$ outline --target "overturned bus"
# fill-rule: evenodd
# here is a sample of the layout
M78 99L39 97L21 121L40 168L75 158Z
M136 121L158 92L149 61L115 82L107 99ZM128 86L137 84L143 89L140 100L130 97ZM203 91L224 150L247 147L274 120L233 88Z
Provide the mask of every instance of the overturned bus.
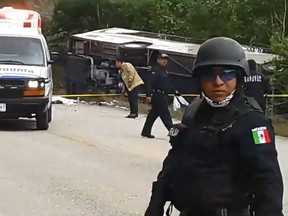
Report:
M197 81L191 78L191 72L194 60L200 45L193 43L192 38L176 36L119 28L108 28L72 35L67 45L67 54L65 64L66 90L68 94L77 94L86 93L90 90L108 93L119 93L121 90L119 86L120 79L118 74L118 70L115 67L115 60L119 55L127 61L133 64L141 77L147 85L151 73L150 69L151 65L155 64L159 52L169 54L169 59L167 67L168 75L171 81L182 94L195 94L199 93L199 87ZM261 71L264 64L271 62L273 55L262 48L248 47L242 46L246 53L247 59L255 59ZM140 93L145 93L145 85L140 89Z

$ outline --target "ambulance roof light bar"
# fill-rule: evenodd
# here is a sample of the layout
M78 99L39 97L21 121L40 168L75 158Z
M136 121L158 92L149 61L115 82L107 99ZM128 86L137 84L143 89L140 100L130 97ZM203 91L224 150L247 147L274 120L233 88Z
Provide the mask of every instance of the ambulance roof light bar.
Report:
M4 22L7 27L14 28L28 28L37 29L40 34L41 32L41 24L42 26L41 18L40 14L38 12L30 10L15 9L12 7L2 7L4 8L0 8L0 23L4 24Z

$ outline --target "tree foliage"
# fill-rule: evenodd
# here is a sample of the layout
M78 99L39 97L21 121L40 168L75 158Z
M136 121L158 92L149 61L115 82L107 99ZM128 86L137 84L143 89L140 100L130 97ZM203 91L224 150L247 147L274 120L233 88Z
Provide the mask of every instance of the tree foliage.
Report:
M81 31L114 26L138 29L142 30L187 36L204 39L217 35L220 35L232 37L244 43L256 43L269 45L269 40L273 31L277 26L275 23L275 13L279 17L283 12L283 0L193 0L147 0L143 1L133 0L119 0L115 1L99 0L58 0L54 10L53 25L53 31L81 32Z
M288 37L284 37L283 34L279 33L275 33L271 38L272 49L275 54L277 54L277 58L276 56L274 60L275 70L276 68L273 78L278 81L276 82L279 84L284 87L282 91L288 93Z

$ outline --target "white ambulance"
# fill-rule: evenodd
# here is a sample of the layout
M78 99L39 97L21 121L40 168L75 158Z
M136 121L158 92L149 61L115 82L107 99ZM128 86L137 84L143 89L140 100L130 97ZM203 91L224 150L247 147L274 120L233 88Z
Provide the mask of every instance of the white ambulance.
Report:
M52 107L51 105L53 88L52 71L51 65L52 61L46 40L41 31L41 17L36 11L15 9L11 7L0 8L0 119L18 119L22 117L27 118L36 118L36 125L38 130L47 130L52 119Z

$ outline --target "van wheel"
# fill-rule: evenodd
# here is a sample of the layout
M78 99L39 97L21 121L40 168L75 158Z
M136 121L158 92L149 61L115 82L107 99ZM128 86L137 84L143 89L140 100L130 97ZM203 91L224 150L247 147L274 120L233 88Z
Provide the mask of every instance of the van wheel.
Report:
M48 122L49 124L52 120L52 104L51 104L49 109L48 110Z
M36 116L36 126L38 130L46 130L50 127L49 126L48 111L48 110L42 113L38 113Z

